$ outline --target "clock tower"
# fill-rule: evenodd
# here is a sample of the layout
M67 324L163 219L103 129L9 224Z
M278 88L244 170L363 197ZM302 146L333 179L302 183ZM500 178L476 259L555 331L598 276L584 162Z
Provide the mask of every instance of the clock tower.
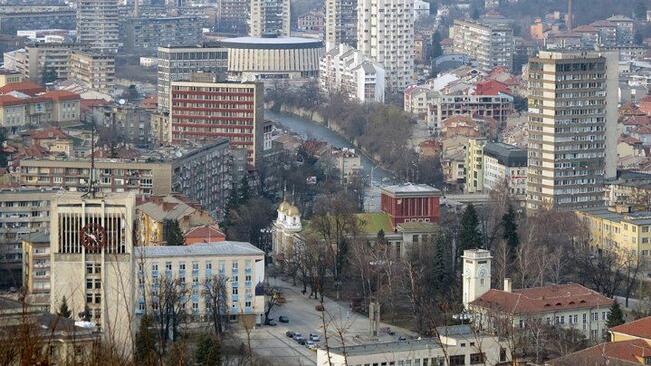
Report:
M491 256L489 250L479 249L472 249L470 250L465 250L463 256L463 304L465 309L468 310L468 304L484 294L490 289L491 283Z

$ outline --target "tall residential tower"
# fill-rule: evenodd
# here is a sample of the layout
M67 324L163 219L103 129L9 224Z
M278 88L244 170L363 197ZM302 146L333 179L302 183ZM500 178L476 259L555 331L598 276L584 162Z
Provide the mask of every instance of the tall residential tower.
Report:
M357 46L357 0L326 0L325 5L325 35L326 51L330 51L340 44L345 44L354 48Z
M529 123L527 209L543 208L572 209L599 206L603 205L603 179L616 176L616 135L618 79L618 59L615 53L583 52L559 52L541 51L537 57L529 60Z
M251 0L250 11L250 35L253 37L260 37L266 34L271 34L279 36L290 36L291 30L291 23L290 0Z
M80 0L78 4L77 13L77 38L78 42L92 49L104 52L117 52L119 44L119 29L118 6L117 0Z

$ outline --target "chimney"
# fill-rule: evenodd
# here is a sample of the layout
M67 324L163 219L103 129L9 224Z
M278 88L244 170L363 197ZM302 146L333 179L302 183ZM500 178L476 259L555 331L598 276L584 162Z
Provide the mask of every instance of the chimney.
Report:
M504 281L504 291L510 293L512 292L512 280L509 278L505 278Z

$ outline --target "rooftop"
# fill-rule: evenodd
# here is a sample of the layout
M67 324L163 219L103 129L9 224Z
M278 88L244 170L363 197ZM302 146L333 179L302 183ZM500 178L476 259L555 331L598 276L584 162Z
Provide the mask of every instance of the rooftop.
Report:
M641 211L626 213L622 213L614 212L605 207L596 207L594 208L588 208L579 210L579 212L586 215L595 216L599 217L599 218L611 221L623 221L637 225L647 225L651 224L651 211Z
M383 187L382 186L382 191L389 194L394 195L401 195L405 194L409 195L411 194L440 196L441 192L437 189L431 186L424 184L417 184L407 183L405 184L401 184Z
M553 366L597 365L619 366L640 365L645 363L645 357L651 356L651 347L647 341L639 339L616 342L605 342L583 350L550 361L549 364Z
M527 150L519 148L520 147L499 142L493 142L491 143L487 143L484 147L484 154L497 159L500 164L511 167L516 166L527 167Z
M631 336L635 337L644 338L651 341L651 315L640 319L617 326L610 328L610 332L622 333Z
M510 292L494 289L490 290L471 303L471 305L483 308L487 308L510 314L533 314L589 308L599 308L608 309L614 301L595 291L575 283L570 284L558 285L521 289L517 289Z
M197 256L264 256L264 252L251 244L247 242L227 241L221 241L223 242L203 243L185 246L161 246L135 247L135 255L138 257L152 258L161 257L174 257Z

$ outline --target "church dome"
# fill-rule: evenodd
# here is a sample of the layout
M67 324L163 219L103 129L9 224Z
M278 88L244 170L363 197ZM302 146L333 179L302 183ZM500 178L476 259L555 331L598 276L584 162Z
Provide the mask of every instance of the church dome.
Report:
M290 204L288 207L287 211L287 215L290 216L299 216L300 214L300 213L297 207L293 205Z
M286 201L283 201L278 208L278 211L285 213L287 212L290 207L292 207L292 205Z

